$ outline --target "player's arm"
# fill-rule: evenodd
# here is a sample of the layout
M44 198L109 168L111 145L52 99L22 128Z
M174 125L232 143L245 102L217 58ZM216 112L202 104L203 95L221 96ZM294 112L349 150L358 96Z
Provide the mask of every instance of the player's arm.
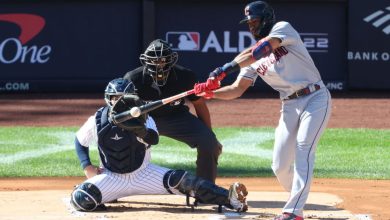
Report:
M96 136L96 130L95 117L91 116L84 124L79 130L76 134L75 143L75 149L79 160L82 167L87 178L90 178L100 173L101 169L98 167L93 165L90 160L89 153L89 145L95 140Z
M221 67L216 68L213 72L210 73L208 80L204 83L195 84L194 89L196 95L203 95L205 98L209 98L213 97L212 90L219 88L219 81L223 80L227 75L237 72L239 72L241 68L248 66L258 60L271 54L273 50L280 46L281 40L277 38L266 37L257 42L254 46L248 48L243 51L238 55L235 58L232 62L227 63ZM236 85L232 85L232 88L225 88L232 91L228 94L226 90L224 97L229 97L228 99L232 99L230 97L237 97L241 96L243 92L247 89L243 90L247 85L239 86L240 83L236 83Z
M245 50L235 57L234 62L236 62L240 67L240 68L248 66L258 60L271 54L273 50L279 47L281 42L282 41L278 38L265 37L257 42L255 45Z
M214 98L226 100L234 99L239 97L251 86L253 82L251 80L244 78L240 77L236 79L236 80L233 84L226 86L212 92L212 97Z
M207 127L212 128L211 125L211 119L210 115L209 110L204 99L202 98L200 98L198 99L190 102L193 104L197 117L206 124Z
M151 145L157 145L159 141L159 136L158 132L157 127L153 118L149 115L146 121L145 125L147 130L147 134L146 135L143 139L145 142Z
M227 75L237 72L242 68L250 65L258 60L271 54L273 50L280 46L281 40L278 38L265 37L257 42L255 45L246 49L236 56L232 62L227 63L221 67L218 68L209 74L211 78L218 78L219 81L223 79Z

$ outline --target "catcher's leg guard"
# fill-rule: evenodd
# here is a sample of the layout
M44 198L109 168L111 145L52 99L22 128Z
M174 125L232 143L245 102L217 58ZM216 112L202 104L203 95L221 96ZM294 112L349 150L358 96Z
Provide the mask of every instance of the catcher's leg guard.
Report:
M224 205L230 208L231 206L229 202L229 191L221 187L220 187L209 181L192 175L183 170L171 170L165 174L164 179L164 185L170 193L172 189L176 189L180 192L186 195L193 197L197 200L202 203Z
M73 207L78 211L92 211L96 209L98 207L102 200L102 196L100 191L94 184L90 183L84 183L80 185L72 192L70 202Z

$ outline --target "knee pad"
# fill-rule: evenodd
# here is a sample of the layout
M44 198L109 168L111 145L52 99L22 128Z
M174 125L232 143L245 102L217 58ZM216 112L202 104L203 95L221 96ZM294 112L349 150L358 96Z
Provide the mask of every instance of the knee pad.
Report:
M164 175L163 180L163 184L169 193L174 194L171 190L172 189L179 189L179 186L180 184L183 180L187 173L186 171L182 170L170 170ZM180 192L185 193L183 192L179 190Z
M78 211L91 211L95 210L102 200L102 196L100 191L94 184L90 183L84 183L79 186L72 192L70 201L72 206Z

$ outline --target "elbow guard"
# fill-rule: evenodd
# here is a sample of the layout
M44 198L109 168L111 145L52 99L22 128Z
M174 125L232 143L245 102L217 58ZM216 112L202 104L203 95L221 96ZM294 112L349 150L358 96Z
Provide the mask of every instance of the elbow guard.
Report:
M271 54L272 52L272 47L268 40L260 40L252 49L252 57L256 60L258 60Z

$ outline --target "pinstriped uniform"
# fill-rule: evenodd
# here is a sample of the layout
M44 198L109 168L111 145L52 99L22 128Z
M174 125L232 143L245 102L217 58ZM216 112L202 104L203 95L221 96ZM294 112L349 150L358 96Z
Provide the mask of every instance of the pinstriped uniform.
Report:
M102 203L108 202L120 198L132 195L151 194L170 194L165 188L163 184L163 180L164 174L170 170L170 169L158 166L151 163L151 148L147 148L142 165L136 170L130 173L121 174L112 172L110 170L106 169L100 174L86 180L85 183L92 183L101 190L102 198ZM76 135L82 146L89 146L92 144L97 142L97 131L95 119L95 116L91 116L79 130ZM157 129L154 120L149 116L146 122L146 127L157 131ZM176 194L182 194L175 190L170 190ZM137 138L139 142L143 143L143 139Z
M299 216L303 216L303 209L309 194L313 174L315 155L317 144L328 122L331 112L331 97L329 92L322 81L319 72L315 66L297 31L287 22L282 21L275 24L268 36L272 38L277 38L281 40L280 47L275 49L269 56L261 58L247 67L242 68L238 77L243 79L250 80L254 83L258 76L259 76L274 89L279 92L282 103L281 115L278 126L275 132L275 138L272 168L280 183L291 194L282 212L294 213ZM297 98L293 95L304 88L306 95Z

